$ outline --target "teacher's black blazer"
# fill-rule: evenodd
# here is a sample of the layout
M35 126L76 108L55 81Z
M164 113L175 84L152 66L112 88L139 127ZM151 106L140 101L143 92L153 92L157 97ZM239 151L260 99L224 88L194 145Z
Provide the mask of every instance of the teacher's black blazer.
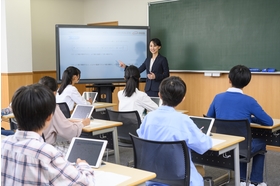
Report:
M151 71L155 74L156 78L152 80L151 80L147 78L146 79L145 91L154 91L158 92L159 90L159 86L161 82L164 78L169 77L169 68L167 58L159 54L158 55L153 64L152 69ZM151 73L150 72L149 69L150 65L151 57L147 57L145 61L143 63L139 68L140 73L142 73L145 69L147 74Z

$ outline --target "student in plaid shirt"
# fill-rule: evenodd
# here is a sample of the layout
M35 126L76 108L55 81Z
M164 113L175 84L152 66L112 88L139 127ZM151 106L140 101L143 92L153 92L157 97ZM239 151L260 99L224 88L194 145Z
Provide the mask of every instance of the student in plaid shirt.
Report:
M15 134L4 139L1 145L1 185L94 185L94 173L92 169L85 160L77 159L76 165L74 166L64 159L63 154L49 144L45 143L42 137L42 131L49 126L51 120L56 106L55 97L52 91L43 85L37 84L25 86L18 89L15 93L12 99L12 109L18 124L18 129Z

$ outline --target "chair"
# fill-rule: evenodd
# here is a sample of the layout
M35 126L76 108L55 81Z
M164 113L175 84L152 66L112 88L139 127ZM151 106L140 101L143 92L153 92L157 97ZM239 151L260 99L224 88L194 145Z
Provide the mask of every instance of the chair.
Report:
M119 121L123 123L123 125L118 127L117 128L119 142L119 146L126 147L133 147L129 133L136 135L136 130L140 127L141 121L139 114L137 111L119 111L107 110L107 112L111 121Z
M190 160L188 147L186 145L185 141L153 141L140 138L132 134L130 134L133 145L134 155L134 167L140 169L150 171L156 173L156 178L151 181L146 182L146 186L158 185L189 186L190 182Z
M239 143L240 162L244 162L247 163L246 184L249 185L249 178L250 172L251 160L255 155L260 154L264 154L267 152L263 150L258 151L254 153L251 153L251 143L252 139L251 134L251 129L249 121L247 119L239 120L229 120L215 119L212 129L212 132L217 133L230 135L241 136L245 138L245 140Z
M57 103L59 106L61 111L62 111L66 118L70 118L71 115L70 112L69 108L66 102L61 102L63 103Z

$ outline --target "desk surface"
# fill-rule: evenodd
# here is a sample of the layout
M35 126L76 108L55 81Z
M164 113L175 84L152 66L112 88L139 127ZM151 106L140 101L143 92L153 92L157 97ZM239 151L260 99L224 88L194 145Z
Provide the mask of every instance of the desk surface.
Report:
M238 143L245 140L245 138L244 137L236 136L226 135L222 134L212 133L213 136L210 137L214 139L224 140L225 140L225 141L212 147L210 150L215 151L219 151L230 146Z
M115 103L100 102L94 102L96 103L93 103L94 108L97 109L111 107L118 105Z
M118 186L122 186L137 185L143 183L148 180L154 179L156 176L156 174L155 173L142 170L129 167L111 163L107 162L106 161L106 165L102 166L99 168L97 169L99 170L107 172L110 172L127 176L131 177L131 178L120 184L118 184ZM108 179L110 179L109 177Z
M265 126L253 123L251 123L251 127L254 128L259 128L272 130L272 132L279 130L280 130L280 119L273 119L273 126Z
M122 125L122 122L114 121L104 120L96 119L95 119L90 121L90 125L83 127L82 131L85 132L92 132L96 130L99 130L109 128L120 126Z
M105 108L112 107L117 105L118 104L114 103L100 102L95 102L97 103L93 103L95 109ZM5 115L0 118L8 119L13 118L14 118L14 114L13 113L11 114Z
M186 114L190 111L186 110L180 110L176 109L177 112L182 112L180 113Z

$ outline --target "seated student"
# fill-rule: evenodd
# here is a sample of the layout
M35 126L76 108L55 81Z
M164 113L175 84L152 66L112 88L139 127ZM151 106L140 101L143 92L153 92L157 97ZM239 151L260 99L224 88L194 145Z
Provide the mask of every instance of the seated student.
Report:
M124 90L120 90L118 93L119 105L119 111L128 111L137 110L141 119L143 119L144 115L143 113L146 108L149 112L158 108L158 105L154 102L151 99L146 93L138 90L140 77L140 73L137 67L136 67L132 65L126 68L124 77L126 82L126 86L125 86Z
M15 93L12 99L12 109L18 124L18 129L13 136L9 136L2 140L1 147L1 185L94 185L94 172L87 162L78 158L75 166L74 166L64 159L63 155L52 146L44 142L42 135L43 130L48 127L53 116L56 106L54 93L49 90L51 89L39 84L20 87Z
M248 119L250 123L256 123L267 126L272 126L273 122L272 118L265 112L255 99L247 95L243 94L242 89L250 83L251 77L251 72L246 66L238 65L233 67L230 71L228 76L229 78L230 88L226 92L216 95L208 111L207 116L210 117L221 119L235 120L236 119ZM252 171L250 179L252 183L251 185L265 186L267 184L263 183L263 179L264 155L256 155L253 159ZM266 149L266 144L265 140L261 139L253 138L251 146L253 152ZM247 163L240 163L240 170L241 186L246 185L245 181L246 179L246 171Z
M61 85L58 90L56 96L56 101L57 103L66 102L68 106L70 111L72 111L74 107L74 104L89 105L92 103L92 99L90 98L89 100L85 100L78 91L76 87L74 85L79 81L81 73L79 69L75 67L71 66L67 68L63 73L61 84Z
M73 137L78 137L81 135L82 129L85 125L86 126L90 124L90 119L86 118L80 121L74 120L76 121L70 121L72 120L66 118L60 109L58 105L56 105L56 108L51 121L49 127L44 130L43 132L46 142L53 145L54 146L65 155L66 154L71 141ZM55 79L46 75L39 80L39 83L44 85L48 87L54 94L55 96L58 86L58 85Z
M7 115L11 114L12 112L11 106L9 104L9 106L3 109L1 109L1 117ZM12 130L7 130L2 127L1 128L1 135L8 136L9 135L13 135L14 133L14 131Z
M201 132L201 131L187 115L176 111L174 108L175 107L184 100L186 92L186 86L184 82L181 78L172 76L163 80L160 85L159 90L159 96L163 102L161 107L154 111L147 114L142 123L137 131L138 136L145 139L159 141L174 141L185 140L188 147L196 152L200 154L204 153L212 147L212 141L210 137ZM204 185L202 176L198 172L191 160L191 166L190 186L202 186Z

